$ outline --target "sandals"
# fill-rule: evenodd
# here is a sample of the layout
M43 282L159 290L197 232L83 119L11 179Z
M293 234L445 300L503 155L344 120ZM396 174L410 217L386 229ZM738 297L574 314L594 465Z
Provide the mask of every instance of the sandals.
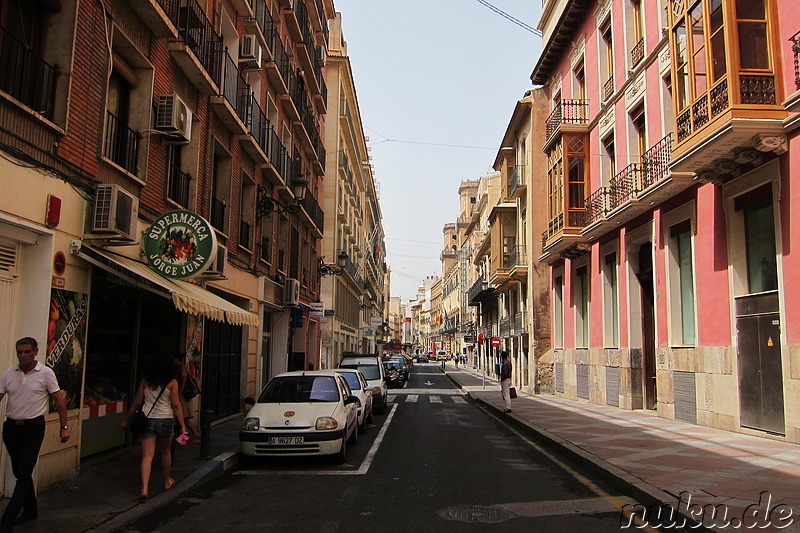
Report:
M144 503L147 502L149 498L148 495L144 494L142 494L138 497L137 501L140 503Z
M170 480L170 484L164 489L165 492L170 491L174 489L176 485L176 481L175 480L171 478Z

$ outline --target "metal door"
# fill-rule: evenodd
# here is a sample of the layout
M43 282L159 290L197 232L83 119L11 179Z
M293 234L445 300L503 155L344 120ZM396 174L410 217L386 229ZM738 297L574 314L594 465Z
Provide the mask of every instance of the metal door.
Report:
M202 362L203 393L201 397L202 409L212 411L211 420L217 420L226 416L239 413L240 409L241 386L242 350L242 327L208 320L206 326L205 351Z
M737 303L737 315L736 322L738 367L741 426L752 428L783 435L785 431L783 385L780 340L780 320L778 312L757 314L760 311L777 308L777 295L768 294L739 299Z

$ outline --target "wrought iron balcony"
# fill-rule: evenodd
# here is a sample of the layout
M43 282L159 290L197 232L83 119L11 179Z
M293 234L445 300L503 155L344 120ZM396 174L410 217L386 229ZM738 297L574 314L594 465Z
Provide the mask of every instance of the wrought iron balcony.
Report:
M139 134L124 124L112 113L108 110L107 114L104 156L131 174L138 175L138 160Z
M253 100L249 85L238 68L236 63L226 49L220 52L220 62L221 66L220 75L216 82L220 93L210 101L226 127L235 134L242 135L248 132L247 126L250 122L250 111Z
M182 171L178 166L173 164L169 168L168 198L179 205L184 207L188 207L189 203L190 184L191 178L189 174Z
M269 148L271 126L270 121L264 113L259 104L255 96L251 95L249 123L246 125L249 133L249 139L242 139L242 144L245 149L257 163L269 163L270 146Z
M642 37L631 50L630 54L631 56L631 68L635 68L642 60L644 57L644 37Z
M224 233L226 232L226 205L224 201L217 198L213 198L212 201L210 213L210 219L209 221L213 227Z
M52 66L37 55L24 43L12 35L4 27L0 26L0 89L23 104L52 121L54 105L56 81L59 74L58 66Z
M267 75L278 91L283 94L288 94L289 90L289 76L291 72L291 63L280 36L280 32L274 24L267 30L269 34L265 35L268 46L272 54L272 59L266 62L265 67Z
M794 62L795 84L796 89L800 91L800 31L790 38Z
M324 229L324 213L318 202L311 192L307 191L303 199L300 204L308 215L309 218L316 228L321 236Z
M528 263L526 252L526 246L521 245L512 246L509 252L504 258L504 268L508 269L512 269L519 266L526 266Z
M521 193L526 189L525 172L525 165L517 165L511 169L508 179L508 196L511 198L516 198L518 192Z
M587 120L588 112L588 101L584 100L561 100L552 111L545 123L545 130L546 138L549 139L560 129L562 125L571 125L586 126L588 122Z
M178 28L178 40L170 43L169 47L172 55L176 62L193 84L206 94L214 94L217 90L215 86L221 66L222 38L216 31L200 5L196 0L186 0L184 5L179 8L177 24Z
M606 81L603 86L603 100L604 102L608 100L613 96L615 88L614 77L610 76Z
M240 247L247 249L251 249L251 224L244 220L240 220L239 228L238 243Z
M158 38L175 38L180 0L128 0L130 7L136 12L139 17L155 35Z
M610 211L630 200L641 187L643 171L642 166L638 163L632 163L625 168L610 180L608 190L609 199L607 204Z

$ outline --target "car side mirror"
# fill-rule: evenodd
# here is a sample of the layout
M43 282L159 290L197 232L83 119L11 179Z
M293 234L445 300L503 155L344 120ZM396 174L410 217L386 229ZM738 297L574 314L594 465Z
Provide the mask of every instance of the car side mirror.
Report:
M345 399L344 403L345 405L349 405L355 403L356 403L359 401L358 397L352 395Z
M247 405L254 406L256 402L253 396L249 396L245 398L245 404Z

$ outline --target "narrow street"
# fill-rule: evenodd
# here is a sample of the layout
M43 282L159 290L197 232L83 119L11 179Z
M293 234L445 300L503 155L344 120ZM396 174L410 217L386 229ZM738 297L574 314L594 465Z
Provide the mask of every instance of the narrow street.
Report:
M386 415L375 417L375 422L349 451L346 465L334 466L325 458L278 459L261 461L231 471L185 494L182 498L129 525L127 532L173 531L180 529L233 532L262 530L277 531L459 531L501 527L503 531L533 531L586 532L619 531L620 513L616 506L633 501L615 495L598 481L586 477L574 466L555 463L535 445L481 409L456 390L436 364L416 365L410 380L403 389L392 389L393 405Z

